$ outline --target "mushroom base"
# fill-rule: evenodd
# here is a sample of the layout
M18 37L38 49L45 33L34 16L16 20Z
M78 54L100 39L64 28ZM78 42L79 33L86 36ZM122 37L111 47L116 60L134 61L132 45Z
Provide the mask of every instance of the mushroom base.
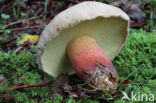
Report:
M90 74L87 75L90 75L86 81L87 83L88 81L88 86L92 88L94 90L99 90L103 89L111 93L112 94L116 93L118 86L118 81L119 81L118 77L116 73L114 73L114 68L108 68L99 63L98 63L97 67L95 71L96 72L94 72Z

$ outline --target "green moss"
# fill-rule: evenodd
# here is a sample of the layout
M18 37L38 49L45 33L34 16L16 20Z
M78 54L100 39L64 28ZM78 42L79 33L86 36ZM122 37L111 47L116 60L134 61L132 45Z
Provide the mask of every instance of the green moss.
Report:
M156 99L156 88L153 87L156 87L156 48L155 50L156 42L156 35L151 34L146 32L142 30L131 30L131 34L130 34L127 42L124 47L120 53L114 60L114 65L116 68L119 74L121 81L122 83L124 80L128 80L130 82L129 84L122 87L122 85L119 91L120 91L122 95L120 97L119 96L117 101L121 101L121 99L123 95L122 93L123 91L130 95L131 92L134 91L137 93L144 94L154 94Z
M118 72L120 78L122 83L125 79L126 80L130 81L130 83L125 85L120 85L119 91L117 97L112 99L116 103L127 103L127 101L123 100L121 100L123 96L122 92L124 91L126 93L130 96L131 91L135 91L136 93L153 94L154 94L156 99L156 44L156 35L153 35L142 30L131 30L131 33L126 44L120 53L113 61L114 65L116 68ZM59 95L57 95L53 98L49 99L48 94L51 90L52 85L44 87L39 87L25 88L24 90L20 91L9 91L8 88L19 85L36 83L44 81L45 76L49 80L55 81L49 76L48 76L41 71L37 64L37 61L36 54L32 54L28 52L23 52L20 54L4 53L0 52L0 75L4 76L5 78L5 86L0 86L0 94L2 94L7 93L12 95L16 98L16 102L19 103L33 103L33 100L34 101L38 103L42 102L43 103L81 103L94 103L99 103L98 99L96 100L92 100L90 96L86 96L82 99L76 100L71 97L68 99L63 99L63 97ZM8 102L1 98L0 99L0 103L2 102L3 103ZM109 99L106 100L109 101ZM146 99L145 97L144 100Z
M22 91L9 91L8 88L20 85L36 83L41 82L44 80L45 75L39 68L36 62L37 61L36 57L37 56L28 52L27 54L24 50L22 53L18 55L9 53L4 53L0 52L0 67L1 67L0 71L0 75L5 77L5 86L0 86L0 94L8 93L12 95L16 98L16 102L23 103L24 101L24 103L28 102L31 103L32 101L33 100L37 102L41 100L42 98L47 97L49 92L51 88L50 86L48 87L38 87L26 88ZM0 98L0 102L6 102L1 98ZM48 79L53 79L50 77L48 77Z
M121 79L123 80L124 78L128 77L130 73L134 73L128 78L130 81L136 82L145 81L145 82L155 77L156 69L156 50L154 46L155 44L156 46L156 40L154 36L156 36L141 30L137 31L136 30L132 30L132 32L129 36L129 38L126 44L120 53L115 59L114 61L113 61L116 68L119 74ZM132 72L136 71L135 73Z

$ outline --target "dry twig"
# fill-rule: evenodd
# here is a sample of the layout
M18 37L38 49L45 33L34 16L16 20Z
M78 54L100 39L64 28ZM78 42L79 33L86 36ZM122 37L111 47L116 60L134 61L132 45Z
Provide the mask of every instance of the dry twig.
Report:
M33 20L39 17L32 17L30 18L26 18L26 19L13 22L7 25L6 26L6 27L18 24L28 20Z
M11 90L17 90L25 88L36 87L44 86L50 84L50 81L46 81L44 82L33 84L28 84L15 87L9 88Z
M14 31L27 29L31 29L35 28L44 27L42 25L38 25L36 26L31 26L19 28L8 29L6 30ZM4 32L4 30L0 30L0 34L2 32Z

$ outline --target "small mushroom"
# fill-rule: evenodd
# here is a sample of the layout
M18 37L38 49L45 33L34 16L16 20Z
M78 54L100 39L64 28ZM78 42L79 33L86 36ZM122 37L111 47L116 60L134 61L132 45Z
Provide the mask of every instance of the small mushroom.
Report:
M118 75L111 61L118 54L122 48L127 39L128 34L129 20L128 15L118 8L113 6L98 2L92 1L85 1L69 8L65 10L56 16L45 28L41 35L38 45L38 51L39 63L42 69L47 73L56 78L60 73L65 73L72 74L75 72L84 80L90 82L92 86L98 89L103 88L108 91L112 93L117 90L118 84L118 79L119 81Z

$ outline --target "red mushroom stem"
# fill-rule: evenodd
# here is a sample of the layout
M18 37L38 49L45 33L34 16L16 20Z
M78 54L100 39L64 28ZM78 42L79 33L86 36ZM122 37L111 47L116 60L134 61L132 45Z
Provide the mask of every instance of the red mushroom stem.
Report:
M102 88L110 92L115 92L117 88L118 80L118 75L112 63L103 51L96 43L95 39L92 38L92 37L85 35L84 35L73 39L68 45L67 47L67 51L71 61L72 65L76 72L82 79L90 82L95 87L99 89Z

